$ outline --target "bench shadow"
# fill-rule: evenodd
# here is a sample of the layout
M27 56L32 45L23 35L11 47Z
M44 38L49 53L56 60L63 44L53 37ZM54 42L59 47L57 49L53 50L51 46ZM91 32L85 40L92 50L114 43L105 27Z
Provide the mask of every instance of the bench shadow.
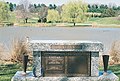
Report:
M60 80L61 81L69 81L68 77L65 77Z

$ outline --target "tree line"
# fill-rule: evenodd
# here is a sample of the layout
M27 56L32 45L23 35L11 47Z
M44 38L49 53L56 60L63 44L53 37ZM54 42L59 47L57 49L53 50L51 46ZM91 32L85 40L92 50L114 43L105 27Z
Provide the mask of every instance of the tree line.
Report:
M101 13L101 15L96 15L94 16L107 17L114 17L118 15L120 15L120 6L117 6L114 4L115 5L111 4L107 5L103 4L98 5L100 4L91 4L93 5L89 4L88 5L88 12L97 13Z
M120 6L111 5L113 6L111 6L103 4L87 4L80 0L72 1L71 1L66 4L65 4L58 6L55 4L49 4L48 6L44 4L32 4L28 2L30 1L26 0L21 0L21 2L17 5L12 3L6 2L6 3L1 1L0 3L3 4L4 4L4 8L1 8L0 9L4 9L3 10L6 15L4 14L2 14L6 16L4 17L8 17L6 18L2 18L5 19L9 18L9 13L14 12L16 16L17 19L20 20L18 19L23 19L25 24L26 23L27 23L29 18L33 17L37 17L38 18L38 22L46 22L50 23L55 22L73 22L75 26L76 21L77 22L83 22L88 19L86 18L89 17L114 17L118 15L119 15L120 11ZM3 13L1 10L0 12L1 13ZM2 16L1 14L0 16ZM5 10L7 11L4 11Z
M105 10L111 8L112 10L119 11L120 10L120 6L116 6L114 3L114 5L110 4L112 5L100 4L88 4L88 12L90 12L103 13L104 11ZM47 6L44 4L29 4L30 8L31 8L31 7L35 9L40 7L45 6L49 8L50 9L57 9L55 8L60 7L55 4L49 4L49 6ZM10 11L14 11L17 7L18 6L20 6L10 2L5 2L10 5L9 6ZM33 11L31 10L31 12L35 12ZM63 3L63 5L64 5L64 4ZM61 6L62 6L62 5L61 4Z

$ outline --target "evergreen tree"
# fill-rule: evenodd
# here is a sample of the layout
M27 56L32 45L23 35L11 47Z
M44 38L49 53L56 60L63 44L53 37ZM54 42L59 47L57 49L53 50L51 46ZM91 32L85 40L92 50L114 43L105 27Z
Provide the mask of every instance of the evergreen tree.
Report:
M54 9L58 8L57 7L54 3L53 8Z
M10 11L13 11L14 10L14 6L11 2L9 5L10 9Z
M50 9L54 9L53 8L52 4L49 4L48 8Z
M37 6L38 5L34 4L34 8L37 8Z

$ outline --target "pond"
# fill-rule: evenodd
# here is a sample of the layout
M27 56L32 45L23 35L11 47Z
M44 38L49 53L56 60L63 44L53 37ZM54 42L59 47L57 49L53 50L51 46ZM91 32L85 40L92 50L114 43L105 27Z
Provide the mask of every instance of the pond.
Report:
M99 28L83 27L85 28L79 27L38 27L40 28L36 27L3 27L1 28L0 29L0 43L3 43L6 47L7 48L9 49L14 38L23 38L28 36L30 39L31 40L88 40L99 41L103 43L105 48L105 53L107 53L110 48L111 45L113 41L118 40L120 40L120 28Z

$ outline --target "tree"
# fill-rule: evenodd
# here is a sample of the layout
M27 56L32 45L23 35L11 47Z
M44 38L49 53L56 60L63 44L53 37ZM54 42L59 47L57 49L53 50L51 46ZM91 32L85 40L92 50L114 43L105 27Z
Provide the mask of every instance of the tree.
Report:
M49 4L48 8L50 9L54 9L53 8L52 4Z
M62 19L62 6L57 6L56 10L58 11L60 18L60 22Z
M9 5L10 9L10 11L13 11L14 10L14 6L11 2Z
M106 9L108 9L108 6L106 5L103 7Z
M101 5L95 4L91 4L93 5L88 4L88 12L99 13L103 13L104 11L104 10L108 9L108 5L100 4Z
M29 11L28 7L29 9L29 1L27 0L21 0L19 5L17 6L18 14L19 15L20 15L22 19L23 17L24 23L27 23L28 19L30 15Z
M6 2L8 6L9 4L9 9L10 11L14 11L16 8L16 4L11 3L7 2Z
M40 8L41 7L48 7L44 4L41 4Z
M54 3L53 8L54 9L58 8L57 7Z
M101 15L103 17L115 17L116 16L116 12L111 8L109 8L105 10Z
M51 9L56 9L57 7L55 4L51 5L53 4L49 4L48 8Z
M37 7L41 7L41 5L39 3Z
M101 4L100 7L102 9L106 8L105 7L104 4Z
M55 22L59 21L60 17L58 11L53 9L52 10L48 10L47 21L50 22Z
M29 9L30 14L31 13L35 13L36 12L36 8L35 4L33 5L34 4L30 4L28 9Z
M117 6L113 5L112 9L115 10L117 10Z
M41 4L41 7L37 7L37 11L39 19L38 22L42 22L46 20L47 13L48 9L46 5L45 4Z
M88 6L89 10L91 7L91 5L89 3Z
M2 1L0 1L0 23L4 21L9 19L10 18L9 7L10 6L6 5L8 4Z
M120 10L120 6L119 7L118 5L117 10Z
M86 19L85 13L87 12L87 8L88 8L87 4L83 2L80 0L73 0L75 1L71 1L64 5L63 8L62 17L63 15L63 20L69 22L73 22L74 24L75 27L75 23L78 22L84 22Z
M37 8L37 6L38 5L34 4L34 7Z

